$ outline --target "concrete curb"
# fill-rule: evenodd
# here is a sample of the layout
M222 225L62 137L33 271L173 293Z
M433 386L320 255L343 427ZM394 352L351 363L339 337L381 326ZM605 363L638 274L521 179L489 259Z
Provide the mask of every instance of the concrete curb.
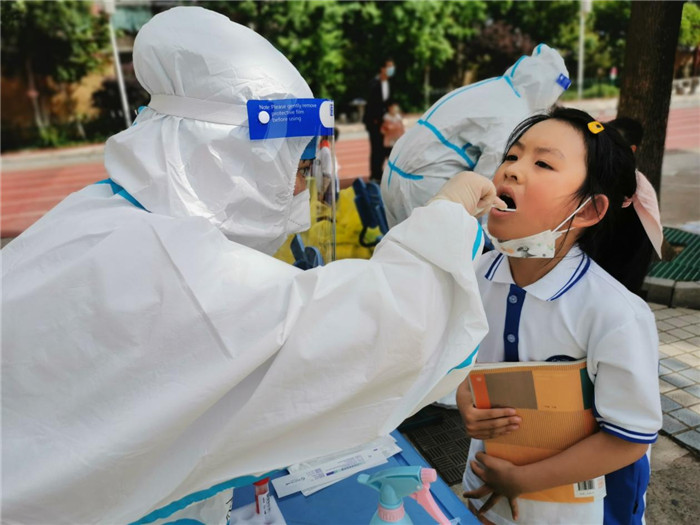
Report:
M662 278L652 277L646 277L641 290L646 291L646 301L664 305L674 308L681 308L700 309L700 281L688 282Z

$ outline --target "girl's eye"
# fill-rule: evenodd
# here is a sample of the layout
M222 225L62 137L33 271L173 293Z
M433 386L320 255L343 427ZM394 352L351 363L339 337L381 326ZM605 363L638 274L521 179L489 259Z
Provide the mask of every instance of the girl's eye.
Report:
M515 161L517 160L517 156L513 154L510 154L506 155L504 160L507 161Z
M543 161L537 161L535 164L539 167L546 169L553 169L552 167L545 162Z

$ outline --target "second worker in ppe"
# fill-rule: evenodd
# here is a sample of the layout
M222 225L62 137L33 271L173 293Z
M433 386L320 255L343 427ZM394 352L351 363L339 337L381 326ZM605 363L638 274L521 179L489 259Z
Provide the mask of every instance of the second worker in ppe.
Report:
M231 480L354 446L394 430L411 413L452 389L464 378L487 328L473 269L482 247L482 230L472 215L497 199L491 181L467 172L450 181L461 186L419 210L386 235L370 260L343 260L304 272L271 257L290 232L300 231L308 220L308 196L294 191L298 162L309 137L249 141L245 108L249 99L311 98L311 91L296 69L261 36L223 16L198 7L177 7L156 16L140 30L134 45L134 66L139 83L152 95L149 107L140 113L133 126L107 140L104 162L110 178L71 195L3 249L2 516L6 523L160 523L201 505L196 518L205 523L224 523Z
M399 139L391 151L382 177L381 190L388 222L390 227L406 219L415 207L424 205L450 177L464 170L471 170L491 178L499 165L510 132L525 118L554 104L570 83L564 61L557 51L544 44L539 44L530 56L523 56L501 76L488 79L456 89L444 96L423 114L416 124Z

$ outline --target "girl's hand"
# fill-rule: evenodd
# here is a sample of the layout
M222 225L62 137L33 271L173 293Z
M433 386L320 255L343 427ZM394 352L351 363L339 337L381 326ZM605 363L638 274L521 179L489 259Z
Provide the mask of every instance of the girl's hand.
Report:
M521 418L516 415L516 410L511 408L479 409L474 407L470 389L468 383L468 379L465 379L459 386L457 390L457 404L464 422L467 435L472 438L481 439L489 439L507 434L519 428Z
M464 497L471 498L481 498L491 493L491 496L479 510L480 516L492 508L501 497L507 497L510 505L513 520L517 521L519 513L518 509L517 496L523 492L517 480L517 466L505 460L490 456L480 451L476 456L477 461L472 461L471 466L473 471L485 484L477 490L464 492Z

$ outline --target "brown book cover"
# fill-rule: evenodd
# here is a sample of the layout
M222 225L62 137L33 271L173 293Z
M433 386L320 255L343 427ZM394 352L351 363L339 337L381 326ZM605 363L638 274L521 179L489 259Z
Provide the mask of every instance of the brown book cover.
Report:
M474 403L477 408L495 408L506 407L515 408L522 419L520 428L506 435L484 441L486 453L509 461L517 465L529 464L555 455L597 431L598 427L593 412L593 385L588 377L585 358L576 361L558 362L521 362L477 363L472 369L468 377ZM526 499L567 503L588 503L604 494L604 477L519 496Z

